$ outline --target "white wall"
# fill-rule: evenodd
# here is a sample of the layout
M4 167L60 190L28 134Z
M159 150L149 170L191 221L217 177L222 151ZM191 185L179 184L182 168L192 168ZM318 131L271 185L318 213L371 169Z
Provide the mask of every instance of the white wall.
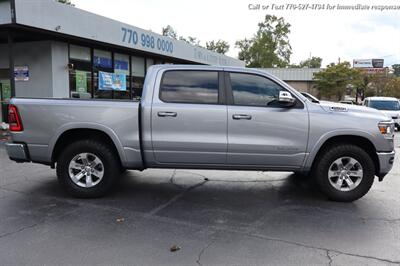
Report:
M66 43L47 41L41 41L35 42L16 43L14 46L14 60L15 66L28 66L29 70L29 81L16 81L15 84L17 97L31 97L35 98L46 97L51 97L58 98L69 97L69 79L67 66L68 62L68 46ZM9 68L9 61L8 44L0 44L0 68L7 69ZM0 122L2 121L1 110L0 111Z
M47 41L41 41L39 42L34 42L16 43L14 46L14 62L15 66L27 66L29 69L29 81L15 81L15 92L17 97L52 97L52 73L51 42Z
M48 41L40 41L34 42L16 43L14 47L14 62L15 66L28 66L29 70L29 81L16 81L15 83L16 97L32 97L36 98L51 97L60 98L65 97L69 97L69 81L67 65L68 63L68 45L64 43Z

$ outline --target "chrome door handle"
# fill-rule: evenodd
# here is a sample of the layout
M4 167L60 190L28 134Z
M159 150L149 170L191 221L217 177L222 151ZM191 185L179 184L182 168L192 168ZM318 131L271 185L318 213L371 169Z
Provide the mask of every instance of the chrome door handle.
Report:
M241 114L235 114L231 117L235 120L251 120L252 118L252 116L251 115Z
M165 111L167 112L158 112L158 116L161 117L176 117L177 115L177 113L175 112L171 112Z

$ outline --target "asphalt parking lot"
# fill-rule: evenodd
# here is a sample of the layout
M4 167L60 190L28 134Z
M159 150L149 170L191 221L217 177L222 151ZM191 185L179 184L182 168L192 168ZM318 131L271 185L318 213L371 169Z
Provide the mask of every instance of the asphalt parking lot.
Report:
M312 189L308 183L288 173L241 172L182 170L166 170L130 171L122 176L121 182L108 197L90 200L74 199L65 194L58 184L54 171L45 166L30 164L17 164L7 159L4 146L0 143L0 265L86 264L175 265L259 265L263 264L374 265L400 265L400 176L399 157L397 157L394 168L383 182L376 181L371 191L363 198L353 203L337 203L327 201ZM399 144L400 134L397 134L396 148Z

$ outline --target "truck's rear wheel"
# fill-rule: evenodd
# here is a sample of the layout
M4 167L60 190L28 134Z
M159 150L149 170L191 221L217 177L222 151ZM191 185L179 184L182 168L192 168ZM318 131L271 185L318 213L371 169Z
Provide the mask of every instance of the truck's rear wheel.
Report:
M335 201L346 202L357 200L366 194L372 186L374 180L375 166L369 154L358 146L347 144L343 144L326 149L321 155L314 168L313 176L321 192L325 194L330 199Z
M99 197L105 195L111 188L120 174L120 164L117 157L111 148L107 145L99 141L93 140L81 140L68 145L60 154L57 161L57 173L58 179L68 193L76 197L89 198Z

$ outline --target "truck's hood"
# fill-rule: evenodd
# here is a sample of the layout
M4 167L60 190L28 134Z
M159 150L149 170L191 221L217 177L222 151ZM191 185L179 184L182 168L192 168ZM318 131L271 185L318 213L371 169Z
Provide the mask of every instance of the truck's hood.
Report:
M400 113L400 111L386 110L379 110L383 113L390 118L392 118L397 119L397 118Z
M337 103L333 102L320 102L320 104L321 108L325 110L327 112L341 112L356 113L360 116L364 115L369 116L375 116L379 119L386 120L390 120L392 119L391 115L384 114L384 113L376 109L371 108L363 106L344 104Z

